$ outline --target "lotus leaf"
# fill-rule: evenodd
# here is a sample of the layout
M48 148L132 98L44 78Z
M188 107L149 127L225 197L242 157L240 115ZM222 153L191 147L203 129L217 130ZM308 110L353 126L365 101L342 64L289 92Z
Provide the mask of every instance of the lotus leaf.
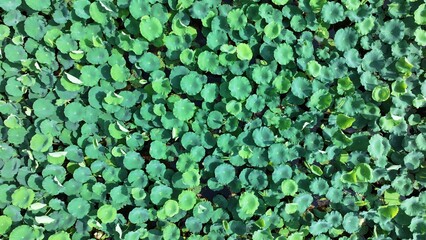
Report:
M104 204L106 205L102 205L97 211L97 217L104 223L110 223L115 221L117 216L117 211L112 205Z
M239 201L239 205L241 209L245 214L249 215L253 215L258 208L259 207L259 203L258 199L253 193L249 192L244 192L240 197Z
M20 208L28 208L32 203L34 201L35 195L34 191L25 187L20 187L13 192L12 197L12 204Z
M315 0L296 1L142 0L0 0L0 192L0 234L2 239L198 239L348 239L373 236L378 239L424 239L426 234L425 205L426 102L425 57L423 48L426 44L426 4L422 1L347 0L337 1Z
M159 19L155 17L143 16L140 23L139 27L141 34L144 38L150 42L161 36L163 32L163 26Z

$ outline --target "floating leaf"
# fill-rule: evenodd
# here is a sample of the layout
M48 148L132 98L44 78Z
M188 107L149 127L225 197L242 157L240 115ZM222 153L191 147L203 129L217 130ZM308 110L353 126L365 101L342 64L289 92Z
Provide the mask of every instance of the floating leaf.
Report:
M106 204L102 206L97 210L97 216L102 222L103 223L109 223L114 222L117 216L117 210L111 205Z

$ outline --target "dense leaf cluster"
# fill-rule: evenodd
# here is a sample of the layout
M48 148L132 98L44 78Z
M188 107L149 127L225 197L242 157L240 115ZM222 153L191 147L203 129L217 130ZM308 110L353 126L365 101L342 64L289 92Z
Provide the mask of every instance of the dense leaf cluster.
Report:
M346 0L338 1L316 0L252 0L230 1L207 0L0 0L0 237L7 239L46 239L50 240L85 239L259 239L426 239L426 164L426 82L425 77L426 3L414 0Z

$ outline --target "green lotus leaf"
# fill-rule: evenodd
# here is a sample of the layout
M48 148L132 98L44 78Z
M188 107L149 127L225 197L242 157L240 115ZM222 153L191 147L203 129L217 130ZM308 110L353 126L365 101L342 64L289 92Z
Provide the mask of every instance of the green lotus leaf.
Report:
M324 216L324 218L331 226L335 227L335 228L340 226L342 222L343 218L340 212L336 211L332 211L328 213Z
M291 84L290 80L284 75L279 75L274 79L272 83L275 88L278 92L278 93L282 94L286 93L290 90Z
M86 86L91 87L96 86L102 77L101 73L99 69L91 65L86 65L81 68L81 73L80 80L81 80L83 85Z
M287 180L282 181L281 186L281 191L283 192L284 196L294 196L298 190L298 186L296 182L294 180L290 179L285 179ZM287 208L287 205L286 206Z
M296 213L298 210L298 204L296 203L287 203L286 202L285 207L284 209L286 213L290 215L291 214Z
M204 19L206 16L207 18L209 8L208 5L207 5L200 1L197 1L193 3L190 10L191 16L192 17L195 19ZM191 4L187 3L183 3L181 0L182 4L179 4L181 9L185 8L183 7Z
M389 205L385 206L380 206L378 209L379 214L384 217L388 219L392 219L397 215L399 211L399 207L397 206L392 206Z
M230 183L234 180L236 173L235 174L235 169L232 165L225 163L222 164L215 168L214 175L215 173L215 177L220 184L226 185Z
M338 114L336 118L336 123L340 129L346 129L352 126L356 119L352 117L349 117L343 114Z
M343 6L339 3L335 2L328 2L324 4L321 10L321 16L324 22L331 24L334 24L343 21L345 18L344 10Z
M395 64L396 69L401 73L403 77L407 78L407 77L411 76L411 72L413 68L413 66L407 58L400 58Z
M24 27L26 34L36 40L41 40L43 37L46 31L46 22L44 18L42 16L38 15L32 15L25 20Z
M355 24L358 33L362 35L366 35L373 30L373 29L375 25L376 18L373 16L371 16L364 19L364 20L359 22Z
M12 225L12 219L10 217L3 215L1 215L0 218L0 235L3 235L8 232L8 231Z
M345 173L341 176L342 181L345 182L350 183L369 182L373 179L373 171L370 165L369 165L365 163L359 163L352 171Z
M336 48L340 51L347 51L352 48L356 46L358 39L358 35L356 31L354 29L350 28L344 28L338 30L335 35L334 40Z
M401 204L400 199L400 194L395 191L394 189L390 188L384 192L384 200L387 205L399 205Z
M83 167L78 167L73 173L73 178L77 180L79 182L84 183L90 180L91 179L93 179L92 173L90 169L91 168Z
M124 99L124 97L118 94L112 92L108 92L103 100L108 104L111 105L119 105L123 103ZM75 108L77 107L72 107Z
M163 207L166 215L169 217L172 217L179 213L179 205L177 201L173 200L167 200L164 205Z
M302 213L302 212L306 211L313 201L313 197L308 193L299 193L298 196L297 194L293 200L293 203L297 203L298 205L298 212Z
M62 151L58 152L52 152L47 154L47 159L49 163L57 165L62 165L64 163L67 152L65 151Z
M27 225L19 225L13 229L9 235L9 239L12 240L35 239L36 239L36 234L34 228Z
M415 41L416 43L423 47L426 46L426 31L420 28L417 28L415 32L414 31ZM1 41L1 36L0 39ZM1 33L1 29L0 31Z
M5 46L4 51L6 59L10 61L15 63L19 62L28 58L28 55L24 48L21 46L14 45L10 44L9 44Z
M242 106L241 102L235 101L236 100L233 100L229 101L226 105L226 111L231 114L235 116L235 115L239 114L242 110Z
M388 85L381 85L377 86L373 89L372 96L373 99L378 102L383 102L390 98L390 90Z
M256 169L251 171L249 176L248 178L249 182L253 189L260 190L261 190L265 189L268 185L268 178L264 172Z
M7 12L14 10L19 7L22 3L22 0L5 0L0 3L0 8Z
M59 231L61 232L58 232L50 236L49 236L48 240L71 240L70 236L68 235L70 234L64 231Z
M30 147L33 151L40 152L45 152L49 150L53 143L53 137L50 135L36 134L31 138L30 143Z
M273 3L277 5L284 5L288 3L290 1L288 0L272 0Z
M361 163L357 165L355 169L357 181L360 182L368 182L372 180L373 178L373 171L369 164L363 163Z
M198 61L197 61L199 69L203 71L210 72L215 72L217 69L219 65L219 61L218 57L219 56L214 53L209 51L202 51L198 56Z
M140 23L139 27L141 35L150 42L151 42L160 37L163 33L163 26L159 19L155 17L143 16Z
M255 144L260 147L265 147L269 146L275 142L275 136L274 134L269 128L265 127L260 127L262 128L255 129L252 134Z
M202 224L198 219L193 217L190 217L185 220L185 225L188 230L193 233L199 233L202 229L203 225Z
M312 235L317 236L326 232L331 228L331 224L327 222L324 220L320 220L312 222L309 228L309 231Z
M349 233L354 233L358 231L359 231L360 227L360 223L359 225L360 219L353 213L352 212L345 214L345 215L343 219L343 224L342 224L345 231Z
M109 54L107 49L103 48L90 48L87 52L86 58L88 62L92 64L97 65L105 64L108 60Z
M253 57L253 53L249 45L244 43L241 43L237 45L236 50L238 59L243 60L251 60Z
M50 7L51 3L51 0L42 0L38 1L32 0L25 0L25 3L32 9L36 11L42 11ZM21 0L17 1L20 2Z
M156 186L151 189L150 200L156 205L160 205L164 203L167 199L170 199L173 191L171 188L164 185L160 185Z
M379 36L382 41L387 43L390 44L401 41L404 37L405 24L401 21L396 19L392 19L392 20L385 22L382 27L381 27Z
M253 216L255 212L258 208L259 206L259 202L257 197L251 192L245 192L240 196L239 201L239 207L240 207L242 212L250 216Z
M293 55L293 51L292 47L288 44L286 43L285 43L278 45L278 46L274 51L274 57L277 62L282 65L286 65L292 61L294 57Z
M163 95L167 95L171 92L172 88L171 89L170 81L167 79L157 79L152 82L152 87L154 91L158 93Z
M45 47L38 48L35 54L36 57L38 62L43 64L52 65L55 60L55 56L54 52L51 51Z
M212 50L218 50L220 47L228 42L228 37L224 31L220 30L210 32L207 36L207 46Z
M213 111L209 113L207 120L207 124L210 128L214 129L218 129L222 126L224 122L224 118L222 113L218 111Z
M84 218L89 213L90 207L90 203L85 200L81 198L75 198L69 202L67 207L68 211L70 214L78 219Z
M426 223L423 218L419 217L414 217L411 221L409 226L409 230L414 233L423 234L426 232Z
M228 153L233 151L235 150L236 142L236 137L231 135L231 134L226 133L219 136L219 137L217 140L217 144L220 150L221 150Z
M82 121L82 112L84 112L84 107L81 103L77 102L72 102L65 107L64 114L70 122L78 122Z
M321 11L321 10L324 5L327 1L325 0L310 0L309 3L310 7L311 7L313 12L316 13L322 12Z
M272 180L276 183L280 182L282 180L286 179L290 179L293 173L292 169L288 166L284 165L280 165L275 168L273 173L272 174Z
M136 169L141 169L145 162L142 156L139 153L132 151L129 152L127 152L123 160L123 164L127 169L131 170Z
M231 29L236 30L240 30L244 28L247 23L247 17L242 9L234 9L229 12L228 13L227 17L227 21Z
M108 10L103 7L105 6L103 2L94 2L90 4L89 10L90 16L95 22L100 24L103 25L107 24L108 20Z
M346 92L350 92L354 90L354 86L352 81L349 77L346 77L338 79L338 84L337 89L339 94L344 94Z
M112 79L118 82L125 82L128 78L130 76L130 72L129 71L125 66L121 66L116 64L114 64L111 68L110 72Z
M15 128L9 129L7 133L8 141L13 144L18 144L16 145L22 144L25 140L28 133L28 131L23 127L17 127L19 128Z
M132 17L136 19L140 19L143 16L149 14L149 13L151 9L151 5L146 3L148 2L144 0L132 0L128 2L127 2L129 10L130 13Z
M143 224L149 220L149 213L147 209L141 208L137 207L139 208L134 208L130 211L129 216L129 220L130 222L139 226Z
M167 145L160 141L153 141L150 146L149 152L152 157L156 159L166 159L167 157L166 155Z
M191 191L185 190L180 193L178 197L179 203L178 201L179 207L179 208L185 211L188 211L192 209L196 203L197 198L195 193Z
M40 98L41 99L37 99L33 104L34 113L37 117L42 118L47 118L53 115L56 111L56 107L50 101L46 99Z
M113 206L108 204L103 204L97 211L97 216L102 222L103 223L111 223L115 221L117 217L117 210Z
M330 107L330 106L332 102L332 96L329 92L324 89L320 89L313 94L312 95L308 104L308 106L310 105L315 107L316 109L321 110L325 110Z
M311 84L309 82L306 78L300 77L298 77L294 79L291 86L291 92L296 96L300 98L305 98L309 96L311 94L312 90Z
M160 60L157 56L152 53L148 52L146 52L146 54L145 52L141 58L140 57L137 63L139 67L143 70L147 72L152 72L156 70L160 69Z
M373 72L377 72L383 69L385 65L385 60L383 54L383 53L376 49L373 49L373 50L364 55L364 57L362 61L362 67L367 71Z
M182 137L181 141L182 145L185 149L191 149L194 147L199 146L201 145L201 141L200 137L196 134L192 132L186 132Z
M239 100L243 100L247 98L250 94L252 90L252 88L249 81L246 77L238 76L239 77L234 77L234 78L230 80L228 87L229 90L231 95L235 98Z
M291 28L296 32L302 32L306 27L306 23L307 25L305 18L300 14L296 14L291 17L290 24Z
M265 107L265 105L266 103L264 98L256 94L252 95L248 98L247 98L245 107L250 111L254 113L257 113L262 111ZM239 107L238 104L237 106L233 106L235 107Z
M189 154L181 154L178 159L177 163L176 164L177 169L181 172L185 172L196 168L196 165L197 163L193 157Z
M15 115L9 115L4 121L4 126L5 126L10 129L14 129L22 127L21 124L21 120Z
M187 121L191 119L194 116L196 108L194 103L187 99L181 99L174 103L173 111L173 115L178 119L182 121Z
M420 4L414 12L414 19L417 24L422 25L426 25L426 4L424 3L422 4Z
M271 72L271 71L270 67L266 66L262 66L256 65L253 70L252 75L253 80L257 83L260 84L265 83L269 83L272 81L273 75Z
M329 188L327 181L321 178L314 178L313 181L311 181L309 188L311 191L313 193L321 196L326 194Z
M274 39L278 37L281 33L283 29L283 27L281 23L273 22L271 22L266 25L264 30L265 36L271 39Z
M190 72L189 74L184 76L180 82L180 86L183 91L189 95L195 95L199 93L202 89L203 88L203 84L207 81L205 76L199 74L195 72Z
M190 49L184 49L180 54L179 58L182 63L186 65L189 65L195 61L195 51L194 51Z
M78 45L76 41L74 40L70 34L64 34L57 38L55 43L57 48L58 48L61 53L68 53L75 50L78 50Z
M318 77L320 75L322 67L317 61L313 60L307 63L307 71L310 75L314 77Z
M408 153L404 158L404 163L407 169L410 170L415 170L419 168L424 158L424 154L422 152L415 151Z
M182 182L186 185L191 188L193 188L200 185L200 181L201 177L197 170L192 169L192 170L187 171L182 174Z
M423 151L426 151L426 134L422 133L422 134L417 135L415 139L415 141L417 148Z
M10 34L10 30L8 26L1 24L0 25L0 41L2 41L7 38Z
M28 208L32 203L34 201L35 195L34 191L25 187L20 187L13 192L12 197L12 204L20 208Z

